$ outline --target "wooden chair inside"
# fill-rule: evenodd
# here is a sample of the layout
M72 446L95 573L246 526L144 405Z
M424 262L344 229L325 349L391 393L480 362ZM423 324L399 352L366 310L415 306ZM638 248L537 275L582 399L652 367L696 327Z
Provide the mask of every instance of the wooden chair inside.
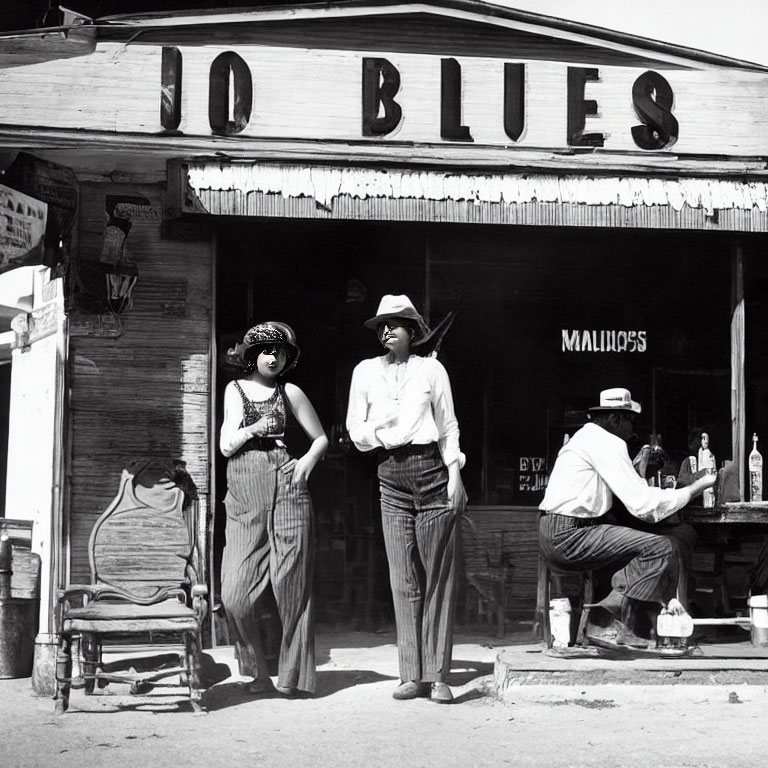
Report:
M505 632L507 598L511 584L514 565L505 551L503 530L481 528L465 515L462 519L463 530L462 543L463 561L466 583L475 591L479 610L485 613L490 621L495 616L497 637L503 637Z
M188 499L180 486L178 469L161 462L148 462L134 474L123 469L117 496L93 526L89 541L91 584L71 584L59 591L57 607L58 637L56 711L62 713L68 709L71 688L83 688L88 695L112 682L129 684L132 694L144 693L155 687L186 687L193 710L200 711L201 688L200 675L201 629L207 610L207 593L197 539L198 507L191 479L186 485ZM103 644L150 647L152 658L104 665L102 654ZM73 676L73 655L77 664Z

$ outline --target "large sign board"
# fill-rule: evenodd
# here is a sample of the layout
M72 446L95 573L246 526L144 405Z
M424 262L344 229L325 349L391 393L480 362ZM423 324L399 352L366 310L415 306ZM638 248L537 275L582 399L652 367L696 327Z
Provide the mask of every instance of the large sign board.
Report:
M195 137L229 136L241 139L312 140L348 142L462 144L471 155L472 147L486 147L613 152L649 152L752 156L768 154L768 76L759 72L719 66L666 66L650 60L642 66L525 59L359 50L334 50L252 45L126 45L102 42L91 55L8 68L0 79L0 122L7 125L78 129L157 136L158 142L180 135Z

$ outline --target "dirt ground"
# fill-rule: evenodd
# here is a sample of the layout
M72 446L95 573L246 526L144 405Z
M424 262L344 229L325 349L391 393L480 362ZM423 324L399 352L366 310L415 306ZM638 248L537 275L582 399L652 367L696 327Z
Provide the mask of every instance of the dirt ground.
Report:
M764 725L768 704L768 689L761 685L522 685L503 701L494 697L492 670L497 653L511 639L497 640L475 635L457 635L451 684L457 700L449 706L422 700L399 702L390 697L397 680L396 650L392 634L348 633L318 636L318 690L314 698L255 697L248 695L243 679L231 674L206 692L207 714L196 716L178 699L152 695L129 697L116 690L89 697L74 690L69 713L61 717L54 715L53 701L33 694L29 679L0 680L0 765L4 768L148 766L159 768L183 765L218 766L247 765L282 768L383 766L388 768L512 766L580 767L584 766L694 768L758 766L764 764L768 745L768 730ZM210 653L217 664L233 665L231 648L220 648Z

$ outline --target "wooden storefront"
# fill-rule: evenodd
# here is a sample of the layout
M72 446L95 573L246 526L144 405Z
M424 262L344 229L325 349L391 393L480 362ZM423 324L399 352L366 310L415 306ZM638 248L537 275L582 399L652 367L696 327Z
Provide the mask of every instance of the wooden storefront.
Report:
M768 411L759 393L768 378L764 354L768 199L768 68L469 0L438 0L417 5L368 1L223 13L132 16L0 39L0 161L8 168L20 151L74 172L79 202L76 224L60 255L67 341L63 372L67 395L52 426L62 457L62 493L51 500L40 541L57 541L58 564L48 564L51 581L87 579L86 539L92 523L113 497L121 469L144 458L182 458L218 535L211 539L213 568L222 541L223 464L215 449L222 387L221 356L249 323L275 316L296 326L303 354L295 376L311 395L334 442L315 479L319 522L320 577L329 619L350 614L343 607L356 600L366 618L382 599L375 584L376 518L370 476L344 440L343 420L349 373L355 361L378 352L360 326L384 292L408 292L433 324L456 312L444 344L462 426L470 498L495 520L508 509L516 569L510 610L521 616L532 610L532 524L552 457L600 388L626 383L646 406L646 428L679 447L692 423L713 423L718 459L743 459L747 432L768 430ZM129 225L121 258L138 269L132 304L113 314L105 303L102 269L115 210ZM12 516L39 519L39 511L19 508Z

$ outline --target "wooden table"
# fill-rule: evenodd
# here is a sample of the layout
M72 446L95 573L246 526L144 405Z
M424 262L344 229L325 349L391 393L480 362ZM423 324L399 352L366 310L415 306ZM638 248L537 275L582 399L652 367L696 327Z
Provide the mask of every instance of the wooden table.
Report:
M712 508L688 507L681 510L679 514L682 522L692 525L706 540L706 546L711 549L714 555L712 574L719 586L719 602L725 615L733 613L730 603L730 593L727 580L726 556L735 540L760 539L768 536L768 502L734 502Z
M694 507L687 507L679 512L681 521L695 526L715 524L724 525L732 525L743 524L768 526L768 502L735 502L712 508Z

